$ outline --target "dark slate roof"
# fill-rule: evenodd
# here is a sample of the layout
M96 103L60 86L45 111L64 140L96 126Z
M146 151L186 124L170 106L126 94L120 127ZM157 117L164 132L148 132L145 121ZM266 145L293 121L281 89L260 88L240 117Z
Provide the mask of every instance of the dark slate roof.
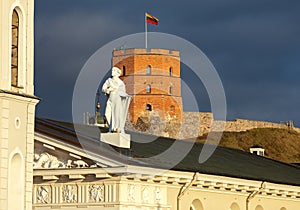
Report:
M106 144L99 141L100 132L107 132L106 128L84 125L76 125L77 137L72 123L64 122L53 120L36 118L35 131L76 147L81 147L94 153L103 155L107 157L125 164L150 167L163 168L168 168L172 161L169 156L159 155L169 150L175 143L179 145L173 152L173 157L184 154L187 154L178 164L172 165L171 170L194 172L253 180L273 182L273 183L286 184L300 186L300 168L293 165L284 163L238 150L218 146L212 156L205 162L200 164L198 161L199 155L203 147L204 143L196 143L186 140L179 140L162 137L157 137L140 133L128 132L131 136L131 146L130 150L126 149L113 148ZM188 153L183 150L188 147L192 147Z

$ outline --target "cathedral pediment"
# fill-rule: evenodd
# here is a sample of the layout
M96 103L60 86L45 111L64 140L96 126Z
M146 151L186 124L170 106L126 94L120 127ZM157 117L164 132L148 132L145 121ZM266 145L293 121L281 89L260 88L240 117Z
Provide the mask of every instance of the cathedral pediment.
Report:
M38 119L37 120L37 126L35 134L34 153L34 160L33 169L63 169L86 168L115 167L124 165L124 160L120 159L119 160L112 158L114 157L108 153L113 153L112 149L108 146L98 141L86 139L81 142L74 140L74 133L68 132L62 128L58 128L48 122ZM87 151L85 147L87 143L89 147L94 148L94 151ZM65 133L62 135L56 135L60 132Z
M33 168L36 169L52 169L75 168L82 168L97 167L101 167L101 165L96 163L92 160L86 157L87 156L79 152L78 153L80 154L75 154L55 146L38 141L36 141L35 144L34 161Z

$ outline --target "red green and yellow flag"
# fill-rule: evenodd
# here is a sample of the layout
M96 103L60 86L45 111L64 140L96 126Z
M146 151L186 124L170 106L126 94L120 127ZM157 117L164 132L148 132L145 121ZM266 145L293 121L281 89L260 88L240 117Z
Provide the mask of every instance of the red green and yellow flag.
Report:
M149 23L153 24L158 25L159 19L147 13L146 14L146 22Z

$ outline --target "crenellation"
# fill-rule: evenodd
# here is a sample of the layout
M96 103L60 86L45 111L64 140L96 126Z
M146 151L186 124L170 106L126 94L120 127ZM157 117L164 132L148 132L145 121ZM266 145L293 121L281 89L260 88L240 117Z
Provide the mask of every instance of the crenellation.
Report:
M139 54L150 54L165 55L177 57L181 56L180 55L179 51L175 50L163 49L150 49L146 50L145 48L128 48L130 49L125 49L115 50L113 51L113 55L114 57L123 56L127 56Z

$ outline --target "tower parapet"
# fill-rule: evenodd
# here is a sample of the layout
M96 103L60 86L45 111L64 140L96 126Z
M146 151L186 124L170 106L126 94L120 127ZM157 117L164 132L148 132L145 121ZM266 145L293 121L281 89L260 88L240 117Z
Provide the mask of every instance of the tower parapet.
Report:
M144 48L127 48L129 49L125 49L115 50L113 52L113 56L122 56L127 55L144 54L155 54L164 55L175 56L179 57L180 55L179 51L175 50L161 49L155 48L147 50Z

